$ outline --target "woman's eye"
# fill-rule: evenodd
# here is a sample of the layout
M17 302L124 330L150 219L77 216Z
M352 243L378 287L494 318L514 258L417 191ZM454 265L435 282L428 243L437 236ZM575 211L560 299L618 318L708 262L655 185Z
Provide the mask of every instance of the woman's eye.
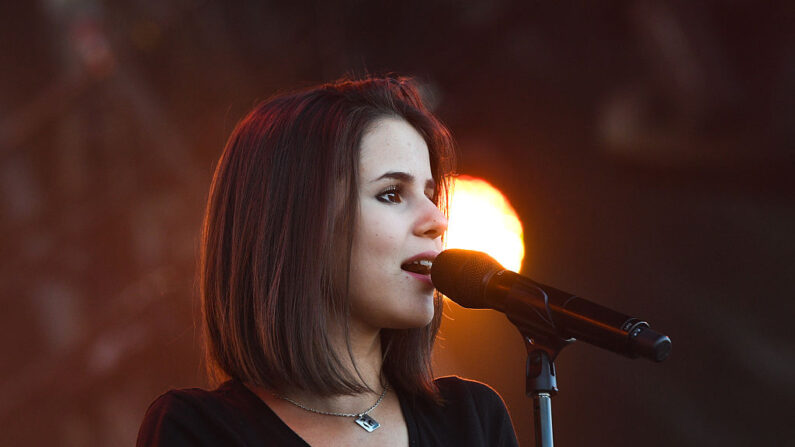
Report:
M402 202L402 200L399 189L395 188L391 188L379 194L376 198L380 201L386 203L390 203L397 204Z

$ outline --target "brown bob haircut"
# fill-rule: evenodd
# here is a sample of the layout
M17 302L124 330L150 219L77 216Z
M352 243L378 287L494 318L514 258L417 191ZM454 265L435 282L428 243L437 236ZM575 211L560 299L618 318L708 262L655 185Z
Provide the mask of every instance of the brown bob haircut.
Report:
M416 129L428 145L432 173L436 184L436 204L446 213L450 179L455 161L452 139L447 129L427 109L413 80L393 76L342 80L301 91L276 96L260 104L237 124L224 149L213 178L204 222L201 252L200 285L207 365L214 381L233 378L279 392L294 388L322 395L359 393L368 389L357 372L349 371L331 346L330 323L342 321L351 356L348 324L350 312L347 294L353 232L358 213L358 173L361 139L375 121L388 116L403 119ZM431 373L431 350L441 320L442 296L436 293L434 319L427 327L408 329L382 329L383 374L394 389L417 396L432 398L437 396Z

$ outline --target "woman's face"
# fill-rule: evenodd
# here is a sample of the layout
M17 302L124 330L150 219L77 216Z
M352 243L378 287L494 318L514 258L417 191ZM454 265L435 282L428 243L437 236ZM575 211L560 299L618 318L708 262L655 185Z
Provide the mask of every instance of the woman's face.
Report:
M420 134L404 120L396 118L383 118L374 122L362 138L359 170L359 215L355 226L351 259L350 286L352 323L366 330L421 327L429 324L434 315L433 286L430 280L429 265L441 249L441 236L447 227L447 220L432 200L435 186L431 171L427 146Z

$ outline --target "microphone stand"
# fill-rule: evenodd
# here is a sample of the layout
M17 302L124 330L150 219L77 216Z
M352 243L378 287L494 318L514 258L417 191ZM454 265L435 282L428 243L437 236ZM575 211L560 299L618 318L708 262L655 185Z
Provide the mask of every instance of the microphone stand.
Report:
M549 335L539 334L538 327L530 327L509 317L510 321L514 324L522 335L527 352L526 371L526 395L533 398L533 403L536 447L554 447L551 407L551 398L558 393L554 360L562 349L573 342L573 338L566 339L553 334Z

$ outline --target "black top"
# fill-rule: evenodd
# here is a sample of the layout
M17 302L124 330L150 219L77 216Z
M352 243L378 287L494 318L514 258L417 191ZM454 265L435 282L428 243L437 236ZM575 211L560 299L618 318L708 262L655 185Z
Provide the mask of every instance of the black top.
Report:
M139 432L137 446L169 446L266 446L307 447L307 443L294 432L257 396L239 381L230 380L211 392L196 388L170 391L162 395L150 405ZM456 377L445 377L435 380L445 404L441 406L402 396L398 393L401 409L407 425L410 446L518 446L509 415L500 396L485 384Z

